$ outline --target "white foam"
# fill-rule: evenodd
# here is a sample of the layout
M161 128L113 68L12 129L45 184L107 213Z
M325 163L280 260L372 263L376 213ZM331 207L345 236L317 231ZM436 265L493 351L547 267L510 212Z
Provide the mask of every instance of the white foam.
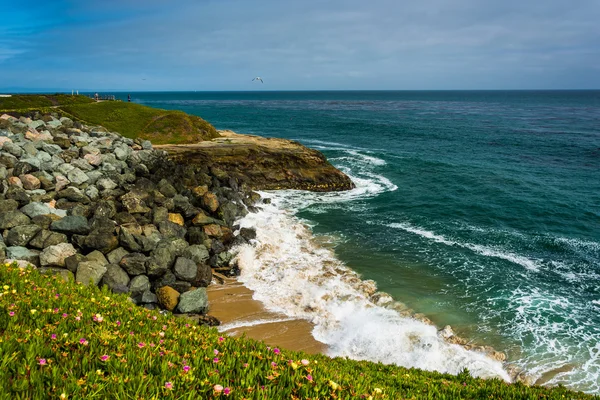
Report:
M496 249L486 246L469 243L464 243L451 240L435 233L421 228L415 227L407 223L391 223L386 225L392 228L404 230L449 246L457 246L469 249L481 255L499 258L509 261L522 266L531 271L538 271L541 266L540 262L526 257L499 249Z
M264 319L246 320L236 321L221 325L217 328L219 332L223 332L244 327L249 327L269 324L290 321L295 319L288 316L288 318Z
M254 292L254 298L264 303L267 308L295 318L304 318L316 324L313 333L316 339L328 345L330 356L346 356L354 359L367 360L456 374L466 367L474 376L487 377L499 377L509 382L509 376L500 363L481 353L466 350L458 345L449 344L438 337L436 328L421 321L405 317L392 309L374 304L369 298L376 290L375 282L361 280L358 275L336 258L332 250L318 245L308 228L304 225L289 211L279 208L280 204L291 203L281 192L277 194L263 194L272 198L272 202L257 213L251 213L238 222L243 226L257 228L256 246L245 245L238 248L237 260L241 271L240 280ZM308 202L316 201L314 194L307 194ZM325 202L332 199L327 194L322 196ZM342 195L336 199L347 199ZM298 204L297 199L292 202Z

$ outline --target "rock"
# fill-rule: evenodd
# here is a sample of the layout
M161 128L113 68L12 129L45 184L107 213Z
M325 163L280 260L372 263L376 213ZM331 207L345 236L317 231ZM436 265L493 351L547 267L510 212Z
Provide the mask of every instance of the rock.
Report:
M39 269L40 274L45 274L58 275L66 282L70 281L74 279L74 276L72 272L63 268L45 267L43 267Z
M21 175L19 178L21 181L24 189L28 190L32 190L39 189L41 185L41 183L39 179L34 176L30 174L24 174L26 175Z
M79 189L75 187L68 187L57 194L56 198L60 199L64 198L70 201L75 202L86 204L90 204L90 199Z
M96 182L96 186L101 190L112 190L118 187L118 185L112 180L108 178L103 178L105 179L100 179Z
M215 224L211 224L203 226L204 233L210 237L220 238L224 235L220 226Z
M180 280L176 280L173 284L169 285L180 293L182 293L186 292L190 290L192 286L190 282Z
M68 234L77 234L84 235L88 234L90 229L86 218L82 216L67 216L57 221L54 221L51 225L51 230L60 232Z
M198 287L205 287L209 286L212 280L212 270L210 266L206 264L198 264L196 277L192 283L193 286Z
M199 198L202 198L208 191L208 186L204 185L200 186L197 186L192 189L193 194Z
M0 214L3 213L10 211L14 211L18 209L19 205L19 204L16 200L10 199L0 199ZM23 210L20 211L24 212Z
M178 257L175 263L173 270L174 273L177 278L184 281L191 282L195 280L197 273L197 266L195 262L187 258L183 257Z
M180 295L177 291L169 286L163 286L156 291L158 302L163 308L170 311L174 310L178 303Z
M145 290L141 295L139 299L139 303L144 304L157 303L158 301L157 295L153 293L149 290Z
M88 181L89 179L87 175L80 169L79 168L75 168L73 169L67 173L67 177L70 182L76 185L80 185Z
M193 218L192 223L195 226L201 226L215 223L216 220L214 218L207 216L204 212L200 212Z
M20 207L24 206L29 203L30 203L31 200L25 190L19 187L15 186L10 186L6 192L5 197L8 199L12 199L17 201L18 202Z
M180 295L179 302L177 307L177 311L181 313L198 313L203 314L208 311L208 298L206 288L197 288L197 289L190 291L184 293Z
M219 206L219 202L217 197L214 193L208 192L203 195L201 203L203 208L211 212L216 212Z
M23 260L37 267L40 265L39 260L39 251L35 250L31 250L21 246L6 247L6 257L9 259Z
M239 234L248 241L256 239L256 230L253 228L241 228Z
M47 247L41 252L39 256L40 260L40 264L42 267L51 266L65 267L65 259L76 254L77 252L71 243L62 243L56 245Z
M6 243L10 246L26 246L37 234L41 229L38 225L21 225L10 229L6 238Z
M108 232L100 230L94 230L85 238L84 243L86 248L98 250L105 254L109 253L115 249L119 246L119 241L116 236L113 235L112 232Z
M163 236L168 237L185 238L187 230L183 227L170 221L163 221L158 223L158 227L160 232Z
M77 168L85 172L91 171L95 168L85 159L81 159L79 158L71 161L71 165L75 167L77 170Z
M169 216L168 209L164 207L158 207L153 210L153 222L154 224L158 224L160 222L169 220Z
M128 251L121 247L119 247L107 254L107 258L110 264L119 264L123 257L129 253Z
M161 287L165 286L169 286L173 285L176 281L177 280L174 274L170 271L166 271L162 276L152 282L152 286L155 290Z
M209 258L209 253L207 248L203 245L191 245L185 249L183 253L183 257L185 257L193 261L197 264L205 263Z
M143 140L141 144L143 150L152 150L152 145L150 141L148 140Z
M16 157L20 157L23 155L23 151L21 147L14 143L10 142L5 142L1 149L5 151Z
M168 215L168 219L169 221L181 226L185 226L185 221L181 214L175 213L169 213Z
M121 246L130 251L134 252L138 252L142 251L142 245L136 241L135 236L125 229L121 229L119 235L119 242Z
M150 290L150 281L146 275L138 275L131 279L129 286L130 293L132 298L133 298L139 295L140 297L143 292Z
M71 182L65 177L62 175L57 175L55 178L56 182L55 189L57 192L68 186Z
M15 176L11 177L9 177L7 181L9 186L15 186L21 188L23 188L23 184L20 178Z
M78 268L78 267L81 262L87 261L86 257L81 254L78 253L74 255L66 258L65 261L65 267L70 271L75 274Z
M199 244L204 244L208 239L209 241L208 236L204 233L203 229L199 227L190 227L188 230L187 235L187 239L190 244L194 245Z
M113 218L117 213L117 209L115 204L113 201L105 200L101 200L96 204L96 208L94 212L94 217L96 218L100 217Z
M53 208L46 204L39 202L33 202L28 204L21 208L21 211L28 216L32 218L41 215L53 214L61 217L65 217L68 213L64 210L60 210Z
M30 222L30 218L22 212L15 210L0 213L0 229L10 229L22 225L28 225Z
M62 243L67 243L68 239L66 235L59 233L50 231L46 229L42 229L29 243L29 246L34 247L39 249L43 249L47 247L56 245Z
M134 276L144 274L146 273L146 267L147 257L140 253L131 253L124 256L121 260L119 264L129 275Z
M170 198L174 197L177 193L176 189L165 179L163 179L158 183L157 187L160 193L166 197Z
M103 264L104 265L108 264L108 262L105 256L100 252L96 250L95 250L90 253L86 255L86 260L89 261L96 261Z
M137 196L131 192L130 192L123 196L122 195L121 201L126 209L128 213L132 214L139 213L146 213L151 211L151 210L142 199Z
M6 152L0 152L0 164L4 165L8 168L13 168L18 161L18 159L13 155Z
M221 323L216 317L208 315L202 315L204 316L199 316L198 320L198 324L202 326L206 326L211 327L219 326Z
M76 275L76 282L80 282L86 285L91 283L94 285L98 285L103 277L107 270L106 265L100 262L96 261L83 261L78 264Z

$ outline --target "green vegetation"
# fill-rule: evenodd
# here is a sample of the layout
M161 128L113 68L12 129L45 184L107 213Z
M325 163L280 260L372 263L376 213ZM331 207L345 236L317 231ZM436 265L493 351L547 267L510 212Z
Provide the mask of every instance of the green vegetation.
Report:
M498 380L473 379L466 371L455 376L365 362L361 362L269 348L263 343L243 338L222 337L216 330L193 325L190 321L137 307L128 302L125 295L114 295L98 288L63 281L57 276L41 275L34 269L20 269L15 264L0 266L0 399L82 398L149 399L212 399L216 398L251 399L400 399L585 399L593 397L562 388L527 387L521 384L510 385Z
M73 96L65 94L44 95L32 94L28 94L26 95L13 95L10 97L0 97L0 110L25 110L35 108L43 108L60 106L64 105L92 103L94 100L82 95Z
M30 115L37 111L43 114L54 112L82 122L86 124L101 125L130 138L138 138L151 140L153 144L174 144L195 143L203 140L207 140L220 136L212 125L201 118L183 112L157 109L133 103L126 103L119 101L107 101L97 102L85 96L74 96L63 94L54 95L15 95L11 97L0 98L0 113L8 112L13 115Z
M113 102L100 102L98 103L72 105L60 108L71 115L87 123L101 125L111 130L118 132L127 137L134 138L138 137L151 140L153 144L169 144L192 143L217 137L219 136L215 129L212 125L200 118L180 111L172 111L157 109L133 103Z

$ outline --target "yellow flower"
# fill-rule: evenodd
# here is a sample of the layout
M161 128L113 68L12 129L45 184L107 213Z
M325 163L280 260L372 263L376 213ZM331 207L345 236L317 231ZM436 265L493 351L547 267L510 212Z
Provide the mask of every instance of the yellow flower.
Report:
M382 389L378 388L374 388L374 392L377 394L381 394L382 393Z
M8 285L4 285L3 288L4 290L8 290L9 288L9 286Z
M102 370L98 369L99 370L96 370L97 375L103 375L103 374Z
M294 370L296 370L298 368L298 364L294 362L292 362L291 365Z
M14 295L17 291L13 289L12 292Z
M64 393L63 393L60 395L60 399L64 400L68 398L66 394Z
M32 314L34 314L38 311L35 309L34 309L30 310L31 315Z
M110 297L106 296L103 298L107 301L111 300L110 299Z
M335 382L331 380L328 381L329 385L334 391L338 389L339 385Z

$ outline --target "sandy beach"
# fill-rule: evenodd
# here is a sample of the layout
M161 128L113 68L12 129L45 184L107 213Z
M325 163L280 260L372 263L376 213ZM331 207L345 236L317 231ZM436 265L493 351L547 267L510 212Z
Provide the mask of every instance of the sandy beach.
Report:
M262 303L252 298L253 292L235 279L228 279L222 284L213 282L208 288L208 292L210 308L209 314L221 320L221 328L225 328L224 333L233 336L240 336L244 334L250 338L263 341L270 346L275 346L291 350L304 351L311 354L322 353L326 352L326 345L314 339L311 333L313 326L309 321L298 319L291 319L284 314L268 311Z

